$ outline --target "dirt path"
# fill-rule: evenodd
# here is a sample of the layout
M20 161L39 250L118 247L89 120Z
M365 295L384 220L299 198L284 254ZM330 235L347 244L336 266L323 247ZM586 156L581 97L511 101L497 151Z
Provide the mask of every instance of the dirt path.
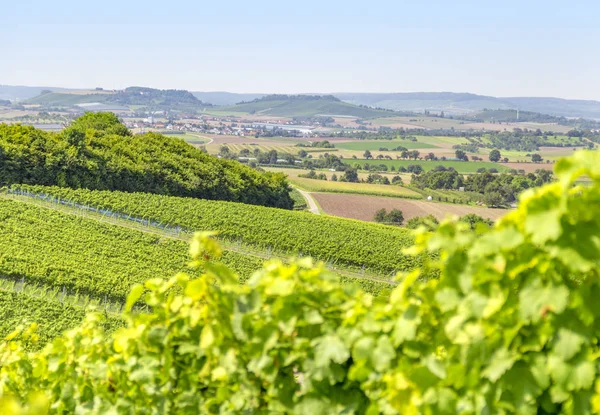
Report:
M309 209L308 209L311 213L319 215L321 213L320 212L319 208L311 194L305 191L298 188L295 189L304 197L304 199L307 201Z

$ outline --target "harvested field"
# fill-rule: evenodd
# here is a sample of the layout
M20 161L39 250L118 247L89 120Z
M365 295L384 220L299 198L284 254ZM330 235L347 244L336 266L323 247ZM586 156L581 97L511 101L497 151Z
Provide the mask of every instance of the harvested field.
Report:
M402 210L405 221L413 217L431 214L439 219L443 219L448 215L455 215L462 216L470 213L474 213L485 218L495 220L507 213L510 210L500 209L492 209L488 208L411 200L382 197L351 195L332 194L324 193L311 193L316 200L324 212L331 215L367 221L373 221L374 214L378 210L384 208L388 210L395 209Z
M510 162L506 163L502 163L502 165L510 169L523 170L527 173L532 172L532 173L539 169L549 170L553 170L555 164L551 163L525 163Z

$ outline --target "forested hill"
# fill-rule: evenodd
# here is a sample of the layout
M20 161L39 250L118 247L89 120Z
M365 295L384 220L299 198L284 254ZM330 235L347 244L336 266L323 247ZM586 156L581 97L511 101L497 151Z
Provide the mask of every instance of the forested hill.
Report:
M63 187L155 193L169 195L231 201L274 207L291 208L293 204L285 177L281 174L261 173L236 161L219 159L204 153L179 139L152 133L134 136L113 113L87 113L60 133L48 133L29 126L0 124L0 186L20 183L25 184L55 185Z
M120 91L87 91L87 93L76 93L73 91L63 91L59 92L48 90L44 90L40 94L25 101L26 104L31 104L54 107L70 107L93 103L124 106L129 107L134 106L144 108L151 110L164 110L187 111L193 112L213 105L205 104L191 93L185 90L163 90L141 87L129 87Z

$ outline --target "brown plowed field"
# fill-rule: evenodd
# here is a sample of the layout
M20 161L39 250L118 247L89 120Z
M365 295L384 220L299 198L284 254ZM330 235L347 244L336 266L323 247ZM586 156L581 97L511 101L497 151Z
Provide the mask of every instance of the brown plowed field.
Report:
M372 221L376 211L382 208L389 210L394 209L402 210L405 221L413 217L431 214L439 219L443 219L448 215L455 215L462 216L470 213L474 213L485 218L495 220L509 212L509 210L440 203L393 198L339 194L314 193L310 194L314 197L324 212L331 215L367 221Z
M549 170L553 170L555 164L551 163L525 163L510 162L501 164L509 168L519 170L523 170L527 173L532 172L532 173L539 169Z

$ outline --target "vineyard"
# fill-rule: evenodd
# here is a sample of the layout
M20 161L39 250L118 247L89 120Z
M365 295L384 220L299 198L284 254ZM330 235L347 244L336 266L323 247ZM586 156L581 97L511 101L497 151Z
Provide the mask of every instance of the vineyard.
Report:
M4 198L0 200L0 287L0 322L0 337L5 336L23 321L37 321L40 325L39 333L42 340L47 340L80 323L85 314L83 306L93 303L101 309L119 312L131 287L152 278L168 276L188 269L188 234L175 235L158 229L140 227L136 229L129 223L103 223L93 216L83 217L47 204L37 205ZM238 274L240 282L246 281L254 272L262 267L266 257L225 249L220 261ZM389 283L348 276L338 276L342 282L356 284L375 295L388 295L392 287ZM39 295L35 299L22 288L31 286ZM66 305L65 297L78 299ZM52 292L57 299L51 302Z
M287 264L273 259L242 285L233 271L219 262L223 251L209 233L197 233L191 244L192 270L167 280L154 279L132 288L123 313L124 327L107 334L105 318L94 313L79 326L39 352L26 353L34 335L32 329L17 330L0 348L0 407L22 408L29 413L221 414L226 413L339 414L590 414L600 412L600 314L597 300L600 289L600 154L578 154L557 164L559 181L524 193L517 208L491 228L472 229L466 224L446 219L434 232L419 231L410 253L435 252L440 254L423 268L398 275L398 284L387 298L374 298L355 286L343 286L326 268L306 257ZM418 276L429 267L439 271L438 278L423 280ZM131 306L144 301L150 309L148 313L131 312ZM587 186L572 187L582 175L591 179Z
M0 337L4 338L25 322L35 322L38 326L36 331L37 341L27 346L35 349L40 348L56 337L61 335L65 331L81 324L87 313L94 309L71 304L57 298L46 298L38 297L19 292L0 290ZM103 328L108 334L125 324L119 316L112 314L105 314L103 322Z
M311 256L336 266L366 270L381 275L414 269L423 261L421 257L416 258L403 254L403 250L413 244L413 237L409 230L344 219L314 215L306 212L295 212L236 203L164 196L144 193L129 193L37 186L14 186L14 189L38 194L43 193L71 201L162 223L197 231L218 231L220 238L283 254Z

